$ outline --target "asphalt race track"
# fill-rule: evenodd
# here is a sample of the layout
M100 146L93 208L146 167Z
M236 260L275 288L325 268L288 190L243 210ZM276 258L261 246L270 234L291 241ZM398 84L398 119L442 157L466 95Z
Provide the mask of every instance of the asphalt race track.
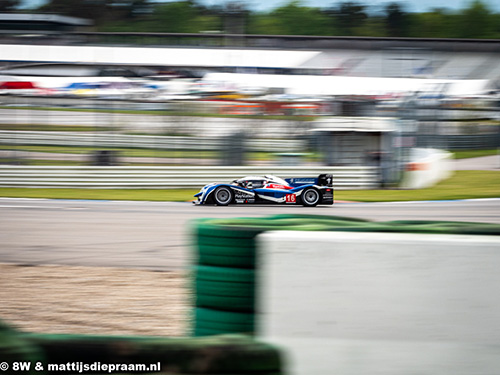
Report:
M500 223L500 199L453 201L386 203L341 203L331 206L308 208L297 206L232 206L228 207L194 206L187 202L152 202L20 199L0 198L0 207L2 214L0 218L0 262L18 263L27 265L50 264L129 267L162 270L174 270L187 267L191 261L190 236L190 222L198 218L207 217L213 218L252 217L293 213L346 216L380 221L409 219L422 220L445 220Z

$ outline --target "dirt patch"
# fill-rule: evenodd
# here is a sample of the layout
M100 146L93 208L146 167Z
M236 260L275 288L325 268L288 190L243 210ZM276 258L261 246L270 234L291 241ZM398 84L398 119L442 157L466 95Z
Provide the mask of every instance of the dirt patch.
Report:
M163 272L116 268L61 266L24 266L8 264L0 264L0 319L24 331L47 333L67 333L125 335L183 336L189 334L191 306L191 294L188 276L185 272Z

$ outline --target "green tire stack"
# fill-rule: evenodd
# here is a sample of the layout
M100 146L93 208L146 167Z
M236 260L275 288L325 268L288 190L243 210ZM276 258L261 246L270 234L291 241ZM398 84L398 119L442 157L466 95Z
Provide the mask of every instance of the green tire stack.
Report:
M266 218L202 219L195 222L195 244L197 263L194 269L194 282L195 298L194 325L193 336L202 336L232 333L236 333L254 335L256 327L256 275L257 253L255 237L266 230L326 230L334 226L347 226L366 225L366 221L354 219L307 215L278 215Z
M195 268L195 277L194 286L196 298L196 304L194 314L195 321L194 336L203 336L230 333L255 334L255 278L256 252L255 236L261 231L248 229L234 230L214 229L212 224L208 221L200 221L196 228L196 242L197 264Z
M254 334L256 329L256 276L258 260L258 252L255 238L259 233L274 230L316 231L398 232L403 233L466 234L500 235L500 226L496 224L438 221L405 221L373 222L360 219L332 216L310 215L276 215L271 217L257 218L199 219L194 224L194 244L197 261L194 270L194 281L195 299L193 336L204 336L231 333Z

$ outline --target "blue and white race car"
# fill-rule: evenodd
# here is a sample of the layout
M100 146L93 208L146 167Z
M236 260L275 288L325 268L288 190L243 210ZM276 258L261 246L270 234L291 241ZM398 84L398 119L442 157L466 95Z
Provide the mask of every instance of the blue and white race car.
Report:
M261 177L249 176L235 180L231 183L226 184L222 183L214 183L204 186L199 193L196 194L197 200L192 203L199 205L212 204L222 206L226 206L230 204L262 204L266 203L279 204L301 204L307 207L313 207L319 204L329 205L333 204L334 200L333 180L332 175L326 174L322 174L315 178L294 178L284 179L274 176L268 175Z

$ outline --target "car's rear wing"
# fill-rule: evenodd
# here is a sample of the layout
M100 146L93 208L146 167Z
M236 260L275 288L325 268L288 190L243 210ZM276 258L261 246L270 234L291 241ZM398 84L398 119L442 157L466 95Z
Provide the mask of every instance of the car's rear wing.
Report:
M312 177L308 177L292 178L284 179L293 187L300 187L298 186L313 184L313 185L324 186L332 187L333 185L333 176L330 174L321 174L316 178Z

